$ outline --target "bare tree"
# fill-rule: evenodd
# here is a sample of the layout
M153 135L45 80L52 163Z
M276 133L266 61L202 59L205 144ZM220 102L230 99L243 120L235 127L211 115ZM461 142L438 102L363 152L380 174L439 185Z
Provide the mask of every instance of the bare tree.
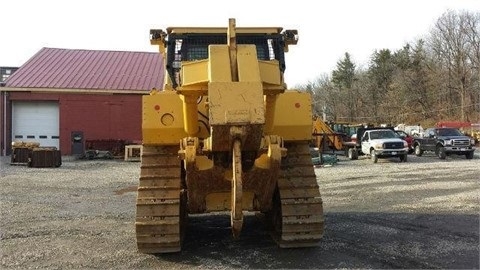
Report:
M307 88L314 94L313 109L317 114L326 115L326 119L336 121L386 123L403 122L432 124L442 119L458 119L464 121L480 121L480 12L469 12L447 11L435 21L434 25L426 37L393 52L388 49L375 50L366 69L357 68L347 52L338 62L330 77L324 74L313 83L309 83Z
M476 121L480 121L480 12L470 14L470 16L466 16L466 20L465 24L468 43L471 47L467 56L472 64L472 68L473 74L472 82L473 90L470 97L473 104L473 108L476 112L479 117Z
M458 113L463 122L468 117L467 108L473 108L471 97L475 96L474 91L478 88L479 67L474 63L478 63L479 19L478 13L474 14L468 12L458 13L454 11L447 11L438 19L430 33L430 46L434 53L439 63L443 64L447 78L446 87L448 90L448 104L459 104L460 109ZM459 102L456 102L457 98Z
M309 82L305 85L300 86L300 90L310 93L312 97L312 111L314 116L320 117L325 120L329 120L333 121L336 117L338 104L338 99L330 78L327 74L322 74L313 82Z
M435 75L436 66L431 63L426 49L424 40L420 39L412 46L408 43L401 49L394 53L394 60L396 68L393 80L393 92L399 93L397 101L400 105L399 112L395 120L398 122L406 122L415 123L433 117L432 110L435 106L435 92L437 91Z

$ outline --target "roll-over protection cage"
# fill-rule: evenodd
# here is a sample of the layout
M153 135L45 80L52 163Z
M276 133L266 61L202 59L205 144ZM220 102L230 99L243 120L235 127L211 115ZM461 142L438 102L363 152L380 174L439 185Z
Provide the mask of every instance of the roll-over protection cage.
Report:
M227 34L201 34L197 33L185 34L178 34L172 33L168 35L166 45L167 49L166 64L166 68L174 88L178 87L176 77L180 70L182 61L192 61L206 59L208 58L208 46L211 44L227 44ZM284 39L284 35L280 34L247 34L237 33L236 40L237 44L251 44L256 46L257 56L258 60L262 60L267 61L276 59L279 62L280 72L285 72L285 65L284 50L285 44Z

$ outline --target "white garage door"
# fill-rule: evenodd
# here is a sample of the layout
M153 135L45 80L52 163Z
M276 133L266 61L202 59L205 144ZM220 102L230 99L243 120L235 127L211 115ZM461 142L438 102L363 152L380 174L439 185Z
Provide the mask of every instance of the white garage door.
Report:
M58 102L24 102L14 101L12 109L12 141L39 142L41 147L57 147L59 150L59 107Z

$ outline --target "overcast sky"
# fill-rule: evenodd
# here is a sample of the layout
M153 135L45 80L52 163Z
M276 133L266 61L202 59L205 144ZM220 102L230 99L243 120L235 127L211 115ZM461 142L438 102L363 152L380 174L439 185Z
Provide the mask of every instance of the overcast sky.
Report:
M147 0L7 0L0 3L0 66L20 66L43 47L78 49L138 51L156 52L157 48L149 44L149 30L153 28L162 29L171 26L208 26L227 27L229 18L235 18L238 27L249 26L272 26L287 29L297 29L299 33L299 44L292 46L286 56L287 66L285 77L289 87L313 81L323 74L330 74L345 52L349 52L357 66L366 66L373 51L386 48L393 50L399 49L407 42L411 42L427 34L437 19L448 9L462 11L480 11L480 0L332 0L324 1L242 0L238 1L220 0L174 0L170 1L160 0L153 1Z

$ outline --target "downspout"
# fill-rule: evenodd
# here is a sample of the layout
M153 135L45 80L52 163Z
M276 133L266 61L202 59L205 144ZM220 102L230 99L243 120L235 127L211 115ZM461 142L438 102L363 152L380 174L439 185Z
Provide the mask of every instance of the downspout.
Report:
M3 144L2 155L5 156L6 156L7 142L7 129L6 131L7 123L7 96L5 91L1 91L3 98L3 135L2 133L3 139Z

